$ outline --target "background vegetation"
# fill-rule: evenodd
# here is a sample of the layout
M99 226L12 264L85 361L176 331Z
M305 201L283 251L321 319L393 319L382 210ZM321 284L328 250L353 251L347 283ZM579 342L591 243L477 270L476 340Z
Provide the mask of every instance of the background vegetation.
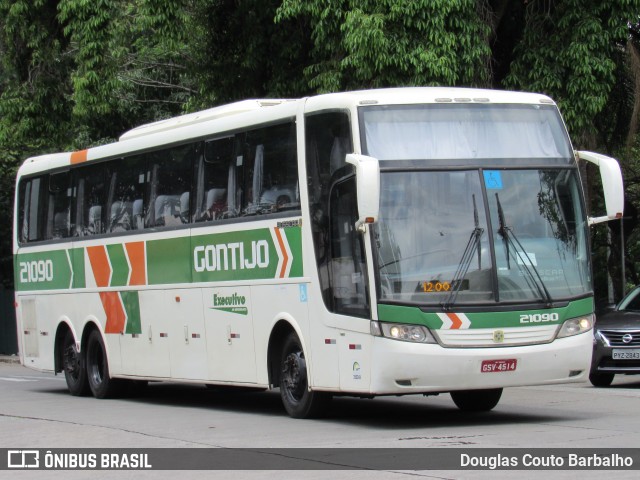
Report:
M640 0L257 0L0 0L0 243L0 281L8 287L12 285L11 230L15 169L28 156L49 152L79 149L115 140L123 131L143 123L240 99L262 97L297 97L321 92L406 85L453 85L545 92L559 103L576 148L595 150L618 157L623 167L628 199L623 233L627 244L626 269L628 284L640 284L640 236L635 209L640 203L640 145L638 138L640 110ZM623 292L620 270L620 228L618 222L610 228L601 225L593 230L597 297L607 297L606 269L613 273L616 298Z

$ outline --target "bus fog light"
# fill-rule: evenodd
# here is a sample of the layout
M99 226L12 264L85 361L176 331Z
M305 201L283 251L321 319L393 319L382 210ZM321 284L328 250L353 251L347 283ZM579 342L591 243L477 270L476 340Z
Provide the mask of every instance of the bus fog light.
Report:
M383 336L385 337L403 341L418 343L436 343L435 340L427 328L419 325L401 324L392 324L379 322Z
M593 325L593 315L588 315L586 316L578 317L570 319L564 322L557 336L559 338L567 337L583 333L592 329Z

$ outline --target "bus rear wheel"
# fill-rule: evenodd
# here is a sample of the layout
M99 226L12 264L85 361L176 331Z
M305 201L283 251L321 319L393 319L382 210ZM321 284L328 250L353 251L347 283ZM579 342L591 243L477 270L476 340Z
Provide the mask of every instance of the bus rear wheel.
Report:
M67 386L70 393L75 396L84 396L90 393L85 364L85 359L83 353L78 351L73 333L68 329L63 340L62 351L62 355L63 369Z
M482 412L492 410L498 403L501 397L503 390L502 388L497 388L495 389L457 391L450 392L451 397L458 408L463 411L470 412Z
M283 345L280 366L280 391L282 402L288 414L294 418L314 418L322 416L326 411L331 400L331 395L326 392L310 391L308 387L308 373L305 356L298 336L292 332L285 340Z
M102 399L115 396L120 392L122 384L119 380L110 378L108 362L106 351L102 337L98 330L93 330L88 337L86 348L86 364L88 384L94 397Z

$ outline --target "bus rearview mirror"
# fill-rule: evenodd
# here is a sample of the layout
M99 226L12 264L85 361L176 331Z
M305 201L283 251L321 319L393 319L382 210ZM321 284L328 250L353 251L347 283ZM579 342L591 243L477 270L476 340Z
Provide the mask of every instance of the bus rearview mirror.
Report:
M616 159L600 154L587 151L576 151L576 156L580 159L590 162L598 166L601 178L606 208L606 216L594 217L588 217L588 221L589 225L622 218L624 206L624 193L622 176L619 164Z
M358 209L358 219L356 223L356 228L362 231L365 225L377 221L379 213L380 183L380 172L378 159L360 154L351 153L346 155L346 162L355 166L356 172L357 205Z

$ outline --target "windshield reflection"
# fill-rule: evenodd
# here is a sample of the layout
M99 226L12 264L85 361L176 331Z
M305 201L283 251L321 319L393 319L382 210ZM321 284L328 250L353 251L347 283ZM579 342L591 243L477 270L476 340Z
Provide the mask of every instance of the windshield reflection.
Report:
M476 169L464 171L435 171L385 172L381 175L381 204L379 221L373 228L374 247L377 255L379 298L384 301L441 305L447 307L463 303L474 303L525 301L544 302L581 295L591 290L586 242L586 229L575 171L569 169L493 171ZM505 239L499 232L506 227L517 241ZM497 192L500 202L495 202Z

